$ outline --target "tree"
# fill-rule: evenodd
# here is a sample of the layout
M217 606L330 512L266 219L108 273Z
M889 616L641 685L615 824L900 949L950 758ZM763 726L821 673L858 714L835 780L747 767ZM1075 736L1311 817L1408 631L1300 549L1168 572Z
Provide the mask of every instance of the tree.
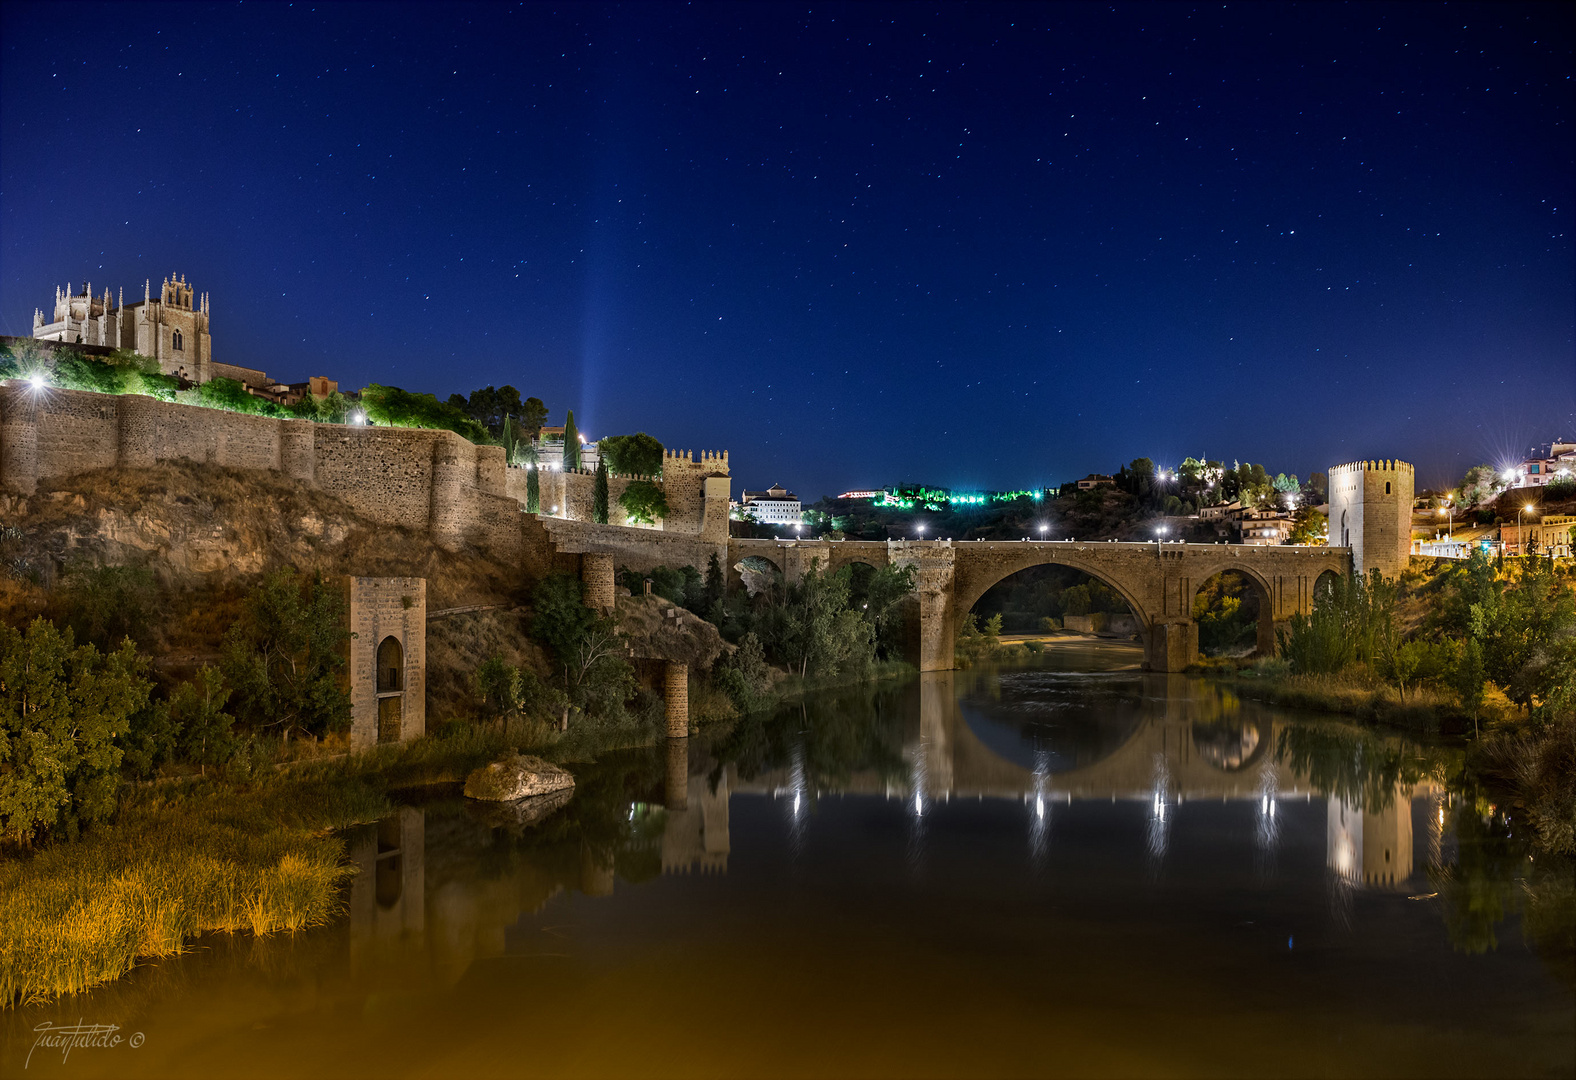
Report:
M522 464L526 450L529 445L529 440L525 438L523 430L519 422L511 417L505 417L500 434L500 442L505 451L506 465Z
M661 475L664 449L663 445L653 437L643 432L631 435L605 437L598 441L599 452L608 462L612 472L628 476L657 477Z
M619 500L628 520L633 523L652 524L669 514L669 507L662 488L648 481L638 480L629 483Z
M494 436L500 436L507 417L522 411L523 405L518 390L508 385L498 388L489 385L471 392L468 399L456 394L449 398L448 404L460 409Z
M593 492L593 504L592 513L594 523L606 525L609 520L609 483L607 466L604 460L599 457L594 475Z
M344 599L319 573L308 576L289 568L268 575L246 600L241 616L225 635L221 671L238 704L239 718L257 727L278 729L287 740L292 731L318 736L347 727L350 717L349 693L339 682L345 663L342 650L350 634L344 626Z
M572 410L567 413L565 429L562 468L566 471L580 468L580 450L579 437Z
M1480 464L1467 469L1459 488L1458 504L1464 507L1475 507L1490 504L1505 486L1498 472L1491 465Z
M158 597L153 573L145 568L122 566L74 567L63 578L61 594L66 623L72 630L77 641L94 645L106 654L127 637L143 647L149 645Z
M179 749L185 759L200 766L205 773L207 765L222 766L234 755L238 743L232 730L233 718L225 709L231 692L224 687L222 673L215 667L203 664L193 681L182 683L171 696L168 706L172 726L179 734Z
M541 430L549 414L547 408L540 398L529 397L520 405L519 422L529 440L534 441L539 439Z
M526 513L537 514L541 512L540 486L540 471L536 446L533 442L526 450L526 462L525 466L527 470L526 487Z
M122 753L115 740L131 715L146 704L151 688L145 664L129 640L106 657L91 645L77 646L69 628L63 634L49 620L35 619L24 633L0 623L0 839L28 845L47 832L61 828L70 836L82 826L106 819L114 810Z
M705 576L704 593L704 605L706 616L711 618L718 605L724 602L726 591L726 576L717 554L714 550L709 557Z
M573 703L590 714L603 717L617 717L634 688L633 672L624 657L624 645L613 620L583 605L581 581L568 574L553 574L544 579L533 592L532 636L547 645L565 672L565 687Z
M1326 516L1308 504L1304 504L1295 514L1293 520L1293 528L1288 537L1288 543L1303 545L1320 545L1326 542L1328 524Z
M361 403L369 421L383 425L451 430L475 443L485 444L491 441L489 431L469 415L466 409L453 404L454 394L449 403L441 402L433 395L412 393L399 388L370 384L361 390ZM222 380L212 380L205 387Z

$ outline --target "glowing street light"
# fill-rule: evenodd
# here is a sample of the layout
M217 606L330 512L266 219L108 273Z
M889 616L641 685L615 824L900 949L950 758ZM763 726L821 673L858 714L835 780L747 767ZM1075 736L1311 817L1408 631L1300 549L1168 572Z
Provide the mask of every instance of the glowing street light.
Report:
M1038 530L1043 540L1048 529L1048 525L1044 524L1039 524Z
M1526 512L1530 512L1536 515L1538 511L1536 504L1529 503L1522 506L1518 511L1517 519L1518 521L1518 555L1525 555L1525 549L1522 537L1522 514Z
M916 525L916 530L919 535L923 536L925 529L925 525L921 523Z
M40 391L46 386L46 379L41 373L35 373L28 378L29 385L33 391Z
M366 424L366 417L364 413L358 411L351 416L351 421L353 425L361 426Z

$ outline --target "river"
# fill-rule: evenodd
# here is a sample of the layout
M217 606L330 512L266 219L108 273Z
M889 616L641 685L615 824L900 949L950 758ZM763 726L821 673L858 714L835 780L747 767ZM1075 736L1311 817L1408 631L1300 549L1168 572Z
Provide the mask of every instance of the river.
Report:
M1576 1010L1569 954L1556 950L1571 915L1570 867L1533 860L1502 811L1454 781L1460 751L1261 706L1196 678L1140 674L1132 648L1093 644L1053 647L1029 666L973 670L826 693L705 736L573 767L580 781L571 803L534 828L499 823L452 793L421 799L347 838L359 867L340 923L290 938L205 937L186 956L144 965L111 987L6 1017L5 1075L442 1077L541 1076L1562 1076L1576 1075ZM63 1051L31 1047L38 1024L116 1024L122 1044Z

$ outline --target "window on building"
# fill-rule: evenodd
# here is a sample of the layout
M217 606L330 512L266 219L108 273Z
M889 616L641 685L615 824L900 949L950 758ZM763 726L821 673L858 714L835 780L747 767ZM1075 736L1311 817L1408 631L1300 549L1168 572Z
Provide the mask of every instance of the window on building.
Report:
M182 333L178 330L174 330L172 337L172 346L175 351L183 351L183 340Z
M1386 482L1385 487L1385 494L1387 495L1391 494L1391 482Z

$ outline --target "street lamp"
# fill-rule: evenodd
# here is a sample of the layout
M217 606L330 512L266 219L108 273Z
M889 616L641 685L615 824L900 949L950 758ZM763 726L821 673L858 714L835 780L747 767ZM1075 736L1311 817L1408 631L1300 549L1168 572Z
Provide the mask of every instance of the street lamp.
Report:
M926 527L922 524L916 524L916 530L918 534L922 537Z
M1163 542L1163 538L1167 531L1167 527L1165 525L1157 526L1156 534L1157 550Z
M1042 540L1043 540L1048 529L1048 525L1041 523L1038 528Z
M28 380L33 391L41 391L47 383L43 375L35 373Z
M1518 511L1518 555L1525 555L1525 550L1522 535L1522 513L1527 512L1538 513L1537 506L1529 503L1522 506Z

